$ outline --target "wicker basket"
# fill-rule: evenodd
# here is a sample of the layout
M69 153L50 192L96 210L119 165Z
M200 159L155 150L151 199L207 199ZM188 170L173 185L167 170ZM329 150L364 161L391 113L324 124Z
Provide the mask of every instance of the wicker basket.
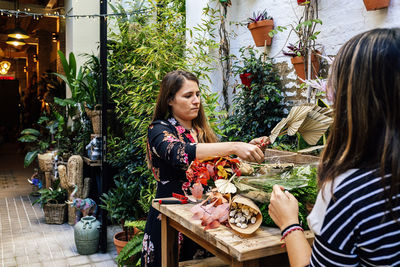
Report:
M43 206L43 208L45 216L45 220L47 224L63 224L66 220L66 214L67 208L66 210L67 205L65 203L63 204L56 204L48 203Z
M102 114L101 105L97 104L99 105L96 105L94 110L91 110L85 106L85 110L88 116L91 120L93 129L93 133L97 135L101 134L101 118Z

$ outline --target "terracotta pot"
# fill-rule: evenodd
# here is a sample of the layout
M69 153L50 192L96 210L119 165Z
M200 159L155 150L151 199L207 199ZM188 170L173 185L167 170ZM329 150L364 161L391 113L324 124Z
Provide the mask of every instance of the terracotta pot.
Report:
M304 5L304 3L308 0L297 0L298 5Z
M132 234L128 235L128 240L126 240L126 236L125 231L119 232L115 234L113 238L115 247L116 247L117 253L118 255L120 252L125 246L128 242L128 241L132 239L135 234L139 231L136 227L134 230L133 236Z
M272 38L267 34L274 28L274 24L273 20L264 20L256 22L255 22L248 24L248 28L251 32L252 36L257 47L261 47L265 45L270 46L272 41Z
M304 57L300 57L296 56L298 57L293 57L292 56L291 61L296 71L297 76L302 79L305 80L306 78L305 72ZM311 58L312 66L312 73L311 78L313 79L317 77L318 76L319 66L319 60L315 54L312 54Z
M371 11L380 9L387 8L389 6L390 2L390 0L364 0L365 8L366 6L367 11Z

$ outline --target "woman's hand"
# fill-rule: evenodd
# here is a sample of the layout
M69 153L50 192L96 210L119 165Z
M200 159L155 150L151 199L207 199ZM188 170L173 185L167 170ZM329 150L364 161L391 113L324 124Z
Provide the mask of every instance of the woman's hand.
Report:
M269 137L265 136L257 138L256 138L250 141L249 143L255 145L256 145L264 152L268 144L269 145L271 143Z
M298 218L298 202L296 198L290 193L284 190L284 188L278 185L274 185L271 195L269 207L269 212L268 210L270 216L278 227L282 230L288 226L294 224L299 223Z
M238 156L240 158L247 161L256 162L260 163L264 161L264 154L261 149L257 146L252 144L241 142L236 142L235 145L234 154Z

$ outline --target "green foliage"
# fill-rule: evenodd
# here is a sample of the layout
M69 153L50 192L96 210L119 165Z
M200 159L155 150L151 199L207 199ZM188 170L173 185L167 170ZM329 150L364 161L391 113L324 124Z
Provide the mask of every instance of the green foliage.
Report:
M236 61L233 67L236 75L250 73L251 83L250 87L240 84L235 87L239 91L233 98L233 106L229 116L226 119L222 130L226 141L233 141L238 140L245 141L249 141L256 137L269 135L270 132L283 117L283 104L282 106L283 95L281 90L279 77L275 68L271 60L264 60L265 55L261 55L257 56L254 49L244 47L240 49L241 59Z
M292 178L297 179L308 179L308 182L306 186L295 188L289 191L297 198L299 205L299 219L304 229L308 230L309 228L307 221L307 217L310 211L307 206L308 205L312 206L315 202L318 193L317 178L317 168L307 165L293 168L294 169L287 173L288 179ZM276 226L271 218L268 213L268 207L269 203L264 203L259 205L263 218L263 225L268 226ZM272 187L269 189L272 190Z
M140 211L136 206L131 203L135 203L139 194L138 185L138 181L132 180L125 178L121 177L115 180L115 187L108 192L103 194L100 198L102 202L99 206L104 209L108 211L108 214L112 221L119 224L124 228L124 222L128 220L135 220L141 216Z
M184 69L195 73L202 81L207 82L210 78L205 74L211 69L207 66L211 59L207 48L215 43L206 40L208 36L204 35L193 37L194 45L190 48L186 47L186 34L184 10L184 1L164 1L162 5L156 5L151 1L134 1L133 8L139 8L144 4L151 9L145 13L137 13L131 16L122 16L115 18L118 31L109 33L108 79L110 86L110 95L115 104L115 112L120 130L110 132L108 160L112 167L119 171L114 178L129 185L129 193L131 198L129 202L130 210L124 215L114 215L114 217L131 217L140 218L148 208L155 189L153 178L145 162L145 154L147 130L151 120L156 99L162 78L169 72L178 69ZM218 113L216 109L218 96L210 93L208 88L205 84L201 84L202 100L211 125L218 132ZM120 6L112 6L113 12L126 14L125 10ZM115 198L118 186L105 195L111 198ZM134 202L140 201L140 205L130 205ZM205 25L203 31L208 29ZM156 9L157 16L153 13Z
M142 189L140 192L140 197L138 200L138 202L145 213L147 213L151 210L150 209L152 202L155 197L156 193L156 189L157 183L155 179L149 179L148 184L148 185L143 188Z
M55 184L56 189L55 190L51 188L41 189L37 192L41 195L31 204L33 205L39 202L42 209L44 205L48 203L53 204L64 204L64 203L67 199L67 192L66 190L59 187L59 182Z

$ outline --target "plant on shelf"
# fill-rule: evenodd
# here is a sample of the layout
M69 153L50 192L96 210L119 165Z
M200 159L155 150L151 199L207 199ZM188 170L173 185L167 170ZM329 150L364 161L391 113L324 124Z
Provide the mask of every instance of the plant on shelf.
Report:
M257 47L261 47L267 45L267 46L271 45L272 39L272 38L269 34L270 31L273 30L274 26L273 17L269 16L266 10L257 13L253 12L253 16L248 18L248 24L247 26L249 30L250 30L253 37L255 43Z
M30 165L36 158L38 154L46 152L48 150L54 150L57 148L65 146L69 143L69 139L65 138L66 124L63 116L59 113L50 105L50 114L44 114L38 119L37 123L39 130L32 128L28 128L21 131L21 136L18 140L23 143L27 143L31 146L24 159L24 166L26 167Z
M125 221L125 227L127 228L134 229L135 234L133 238L127 243L119 253L116 259L118 266L140 266L141 262L141 258L140 258L142 250L144 234L145 224L146 226L146 221L140 220L142 221Z
M241 54L240 58L234 62L233 70L236 75L249 74L247 78L251 80L249 84L237 84L234 89L238 91L233 97L233 105L227 117L223 122L223 130L224 140L229 141L235 141L239 140L248 141L256 137L268 135L272 128L280 121L284 114L282 102L283 96L278 73L271 59L266 58L265 54L258 55L256 50L248 47L244 47L239 50Z

